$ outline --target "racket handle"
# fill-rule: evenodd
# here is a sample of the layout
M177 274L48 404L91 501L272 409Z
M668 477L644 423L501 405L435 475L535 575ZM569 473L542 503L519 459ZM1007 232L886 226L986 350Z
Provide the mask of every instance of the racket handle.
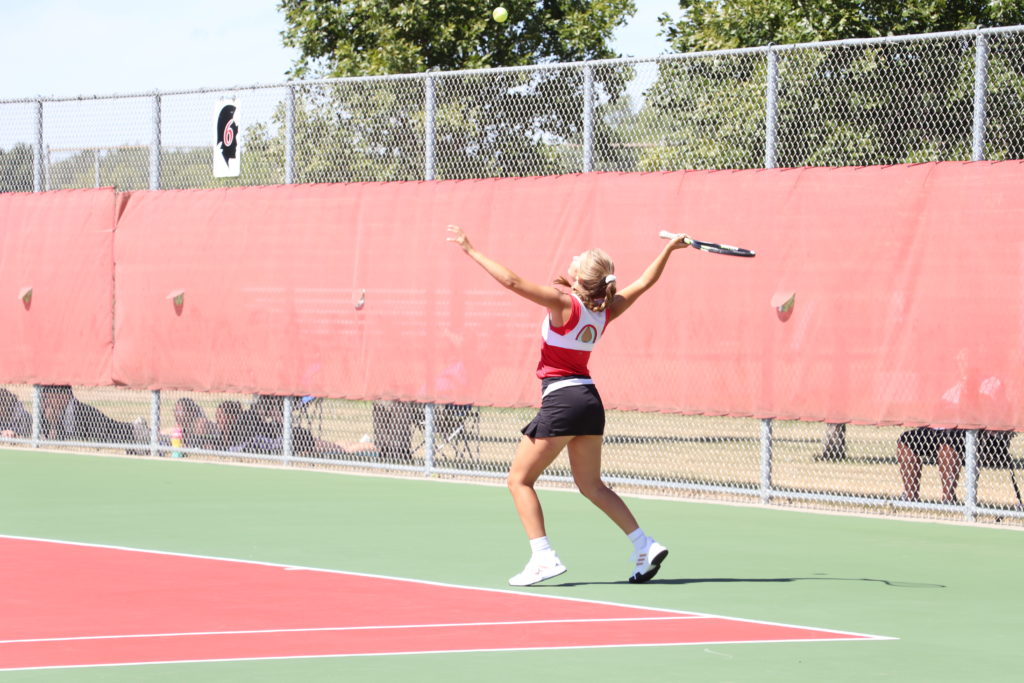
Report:
M659 234L660 237L666 239L674 239L679 236L677 233L673 233L669 231L665 230L661 230ZM688 236L685 240L686 243L692 245L694 241L690 238Z

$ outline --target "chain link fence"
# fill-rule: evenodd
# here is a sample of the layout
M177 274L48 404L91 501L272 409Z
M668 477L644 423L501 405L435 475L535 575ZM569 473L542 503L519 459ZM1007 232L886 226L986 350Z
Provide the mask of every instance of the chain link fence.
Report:
M204 188L242 185L505 177L587 172L895 164L931 161L1024 159L1024 26L961 32L528 67L342 79L189 91L71 98L0 100L0 192L107 186L120 190ZM1024 465L1024 440L982 430L939 430L612 411L608 417L604 466L611 484L626 491L689 497L1024 525L1024 510L1016 474ZM501 480L531 410L396 402L358 402L327 399L10 385L0 391L0 438L4 444L126 451L130 455L261 462ZM221 98L239 101L241 176L227 180L211 177L216 105ZM558 460L546 480L551 485L572 484L566 461Z

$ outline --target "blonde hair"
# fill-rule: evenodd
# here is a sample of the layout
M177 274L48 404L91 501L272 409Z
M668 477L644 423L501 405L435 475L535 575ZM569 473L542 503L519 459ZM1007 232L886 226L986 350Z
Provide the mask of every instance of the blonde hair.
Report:
M590 310L596 312L604 311L615 296L617 289L614 276L609 283L609 276L614 274L614 264L610 256L602 250L595 248L582 254L577 266L577 282L571 284L566 277L561 276L555 280L555 284L569 287L581 300L584 306Z

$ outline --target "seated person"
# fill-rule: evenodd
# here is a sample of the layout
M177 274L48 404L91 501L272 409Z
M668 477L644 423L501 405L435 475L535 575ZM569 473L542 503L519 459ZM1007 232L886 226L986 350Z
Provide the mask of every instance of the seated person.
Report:
M175 402L174 413L175 421L181 432L182 445L187 448L212 449L216 447L219 440L217 425L206 417L205 413L195 400L185 397Z
M918 502L922 467L926 463L937 463L942 484L942 501L950 503L958 502L955 494L959 475L965 459L966 430L919 427L902 433L898 439L897 456L904 487L904 499ZM1014 432L987 430L978 430L977 456L979 466L996 467L1010 464L1009 444Z
M14 393L5 388L0 388L0 437L26 439L31 437L32 423L31 416Z
M245 435L245 440L238 450L242 452L267 453L279 454L283 452L284 433L283 420L284 397L260 394L249 409L245 412L238 426L239 431ZM337 456L374 450L373 444L363 443L345 445L336 443L316 437L310 430L293 424L291 428L292 452L298 456Z
M239 451L245 445L247 438L245 431L245 412L239 401L229 400L219 404L215 413L215 421L217 428L217 450L228 451Z
M69 385L51 385L40 387L41 436L47 440L100 442L106 444L144 444L150 441L149 429L144 419L140 417L133 423L114 420L96 408L77 399Z
M400 401L378 401L373 403L372 410L373 431L376 448L381 457L389 460L411 462L412 458L412 430L424 420L423 404L414 402Z
M411 462L413 453L413 434L415 429L422 429L425 419L425 406L424 402L392 401L374 401L372 408L373 434L374 448L382 458L400 462ZM435 437L445 441L454 440L463 432L475 409L472 404L447 404L435 405L434 418Z
M241 431L245 434L245 440L240 451L265 454L281 454L283 450L283 396L260 394L243 414L240 426Z

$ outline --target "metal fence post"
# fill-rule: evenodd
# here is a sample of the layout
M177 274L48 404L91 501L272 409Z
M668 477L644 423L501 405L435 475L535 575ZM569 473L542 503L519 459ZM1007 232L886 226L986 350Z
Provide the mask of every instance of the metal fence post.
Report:
M972 145L972 161L985 160L986 95L987 91L988 57L988 43L986 34L979 30L976 36L974 83L974 99Z
M150 455L154 457L160 455L158 448L160 444L159 439L160 432L161 394L159 390L154 390L150 392L150 416L149 420L150 426Z
M424 180L435 180L436 130L436 98L435 77L428 74L424 81ZM434 449L435 413L433 403L426 403L424 407L425 475L429 475L433 469Z
M593 129L594 101L594 84L593 67L589 64L583 64L583 115L582 166L582 172L587 173L593 171Z
M777 164L777 128L778 104L777 100L778 82L778 54L773 45L769 45L767 49L766 99L765 114L765 147L764 168L775 168Z
M429 74L424 80L424 105L425 109L424 132L424 180L435 180L436 128L436 102L435 77Z
M295 150L295 91L294 86L289 85L287 89L287 94L285 110L285 139L284 184L294 184Z
M32 387L32 398L31 443L32 448L38 448L41 434L41 391L39 385L35 384Z
M285 396L282 405L282 434L283 438L282 449L282 454L286 465L294 456L293 447L294 441L292 432L293 424L293 396Z
M435 405L427 402L424 406L424 439L425 451L424 474L429 476L434 468L435 445L434 444L435 422Z
M965 516L968 521L974 520L976 515L977 507L978 450L978 430L971 429L966 432L965 445L965 462L964 466L965 472Z
M157 92L153 97L153 121L152 140L150 152L149 171L149 190L160 190L161 150L161 97Z
M43 190L44 178L44 131L43 127L44 119L44 111L43 102L41 99L36 101L36 130L35 153L35 162L33 172L33 192L39 192Z
M760 451L760 491L762 502L766 503L770 502L772 490L772 461L773 439L773 423L771 418L765 418L761 420Z

